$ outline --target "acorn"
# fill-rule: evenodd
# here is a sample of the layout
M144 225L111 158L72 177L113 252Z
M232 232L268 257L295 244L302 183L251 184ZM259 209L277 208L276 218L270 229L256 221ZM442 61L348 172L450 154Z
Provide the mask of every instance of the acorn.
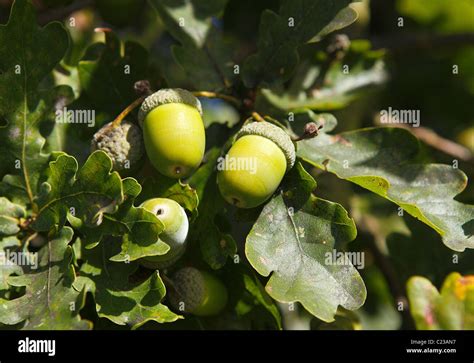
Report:
M170 289L169 296L171 305L178 311L189 313L198 316L210 316L219 314L226 306L228 299L228 293L226 288L222 282L210 273L191 267L186 267L177 271L172 278L174 288Z
M181 89L161 89L145 99L141 106L138 117L143 130L145 146L146 151L151 163L161 174L173 178L185 178L191 175L201 164L205 150L205 130L202 118L202 109L200 101L189 91Z
M142 133L138 125L124 119L120 124L114 127L112 122L105 125L95 133L91 142L91 153L97 150L101 150L107 153L112 160L114 170L119 171L126 169L130 169L134 167L144 154L144 147L142 137Z
M259 206L271 197L279 186L286 172L292 168L295 162L295 147L288 134L281 128L265 121L253 122L243 126L237 134L233 144L225 157L218 160L218 170L217 181L220 192L226 201L240 208L251 208Z
M142 203L141 207L155 214L159 220L163 223L164 229L159 238L164 242L169 245L170 249L165 255L151 256L140 259L140 263L145 267L152 269L161 269L166 268L172 265L184 254L186 247L186 240L189 228L189 222L185 210L174 200L166 198L153 198Z

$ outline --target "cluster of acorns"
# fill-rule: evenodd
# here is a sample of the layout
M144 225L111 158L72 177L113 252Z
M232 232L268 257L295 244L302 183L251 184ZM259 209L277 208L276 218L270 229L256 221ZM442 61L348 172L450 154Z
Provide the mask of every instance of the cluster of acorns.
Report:
M146 98L141 105L138 116L140 126L130 122L125 121L116 126L108 123L96 133L92 141L92 150L103 150L111 157L115 170L121 170L128 162L132 167L141 158L145 149L151 164L162 174L169 177L183 179L189 177L201 164L205 151L205 132L200 101L191 92L181 89L162 89ZM295 164L295 150L294 145L287 133L277 126L265 121L247 123L237 134L225 158L237 160L253 159L254 163L252 170L248 168L224 168L218 171L217 178L218 187L224 199L238 208L251 208L261 205L274 194L285 174ZM189 267L176 271L173 279L174 291L169 292L171 303L180 310L202 316L217 314L223 309L227 301L227 292L225 286L212 274ZM185 211L176 201L164 198L154 198L144 202L141 206L155 214L166 227L159 237L171 247L166 255L145 258L140 261L147 268L160 269L168 267L178 260L184 253L189 224Z

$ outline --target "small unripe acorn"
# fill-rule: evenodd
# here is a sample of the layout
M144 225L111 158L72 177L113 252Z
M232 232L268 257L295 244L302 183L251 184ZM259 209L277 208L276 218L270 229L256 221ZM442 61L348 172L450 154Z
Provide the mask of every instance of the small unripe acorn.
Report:
M240 208L252 208L260 205L264 202L276 191L286 172L292 168L295 162L295 148L288 134L282 129L268 122L253 122L244 126L238 133L235 141L228 152L225 158L221 159L225 162L223 166L218 165L217 181L220 192L226 201Z
M203 158L205 150L205 131L202 116L202 108L199 100L191 92L181 89L162 89L146 98L142 104L139 113L139 120L142 126L146 151L152 165L163 175L173 178L185 178L191 175L194 170L198 168Z
M91 142L91 153L97 150L101 150L107 153L112 160L113 164L113 169L119 171L128 168L132 168L141 158L144 152L144 147L140 127L131 122L125 120L115 127L114 128L112 122L105 125L95 133Z
M226 288L222 282L213 275L207 272L190 267L185 267L176 272L172 279L174 288L169 293L170 302L176 310L193 314L197 316L209 316L219 314L224 308L228 300L228 293Z
M156 215L159 220L163 223L164 229L160 236L161 240L170 246L170 250L165 255L153 256L147 257L140 259L140 263L147 268L156 269L162 269L170 266L176 262L184 253L186 248L186 240L189 228L189 224L187 216L184 210L176 201L166 198L154 198L148 200L141 204L142 207Z

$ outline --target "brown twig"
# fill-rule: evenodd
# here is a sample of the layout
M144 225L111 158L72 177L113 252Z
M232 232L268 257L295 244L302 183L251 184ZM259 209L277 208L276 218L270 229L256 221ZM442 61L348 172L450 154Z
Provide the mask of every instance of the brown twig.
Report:
M148 96L152 94L153 93L150 82L147 80L140 80L134 83L134 90L137 95L140 96Z
M292 138L292 141L296 142L307 139L313 138L319 135L319 130L324 126L315 124L317 123L311 122L310 122L305 125L305 126L303 134L301 136L294 138Z
M263 122L265 121L264 119L258 112L254 111L253 111L251 115L253 119L259 122Z
M444 138L431 129L424 127L411 127L407 125L403 124L391 124L390 127L396 127L405 129L411 132L412 134L425 143L430 146L445 153L463 161L471 163L474 163L474 156L472 152L467 148L459 144L448 139ZM382 125L379 118L375 119L375 124L379 126Z
M114 120L110 126L115 127L119 126L122 121L126 116L143 102L146 97L147 96L144 96L140 97L134 101L121 112Z
M97 33L103 32L104 33L111 33L112 31L112 29L111 28L103 27L96 27L95 29L94 27L94 32Z

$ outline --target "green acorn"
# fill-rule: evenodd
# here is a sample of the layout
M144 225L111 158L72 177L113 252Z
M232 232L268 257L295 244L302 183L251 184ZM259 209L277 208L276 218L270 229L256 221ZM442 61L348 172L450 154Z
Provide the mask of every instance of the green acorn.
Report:
M154 198L148 200L141 204L142 207L156 215L159 220L164 224L164 230L160 235L160 239L169 245L170 249L165 255L153 256L147 257L140 259L140 263L144 266L151 269L161 269L169 267L173 264L184 254L186 247L186 240L189 228L189 224L187 216L184 210L176 201L166 198Z
M173 178L187 178L201 164L205 150L205 132L200 101L190 92L182 89L162 89L146 98L142 104L139 113L139 120L142 126L146 151L152 165L163 175Z
M181 311L199 316L206 316L217 315L223 310L227 303L228 299L228 293L226 288L222 282L213 275L205 271L202 271L192 267L185 267L176 272L173 278L173 283L174 289L170 290L169 295L170 301L172 305L176 310Z
M295 148L288 134L282 129L268 122L253 122L243 126L236 136L236 140L223 160L228 160L230 165L234 165L234 168L218 164L218 172L217 179L219 190L226 201L240 208L252 208L262 204L276 191L286 172L292 168L295 162ZM240 168L239 161L243 161Z

